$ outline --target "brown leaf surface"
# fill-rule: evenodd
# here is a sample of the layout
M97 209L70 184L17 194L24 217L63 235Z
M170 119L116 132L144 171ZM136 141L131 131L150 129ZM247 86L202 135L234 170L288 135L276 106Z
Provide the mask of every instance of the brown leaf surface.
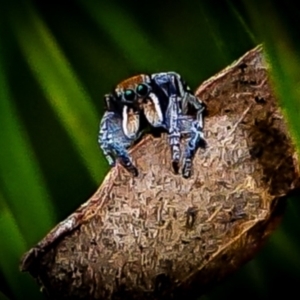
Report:
M203 83L196 93L206 104L208 113L205 119L205 136L208 145L207 149L198 151L194 163L194 175L188 180L172 173L170 163L170 153L165 134L162 138L145 137L132 151L133 158L139 169L140 175L133 179L120 165L112 170L92 198L50 232L39 244L25 255L21 268L36 277L52 299L180 299L202 294L208 286L240 267L243 263L252 258L279 221L282 214L286 196L300 186L298 163L283 117L278 107L267 76L267 67L263 57L261 48L257 47L247 53L239 60L209 80Z

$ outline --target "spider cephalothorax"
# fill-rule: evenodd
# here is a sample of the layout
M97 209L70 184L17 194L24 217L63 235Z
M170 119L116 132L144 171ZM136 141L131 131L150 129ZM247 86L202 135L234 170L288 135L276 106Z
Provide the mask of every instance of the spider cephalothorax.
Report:
M182 173L185 178L191 176L192 161L196 151L200 147L204 147L205 143L203 135L203 117L204 105L191 91L178 74L174 72L164 72L150 75L141 74L130 78L117 85L113 93L105 97L106 106L106 111L100 124L99 143L110 165L114 165L116 157L118 158L123 166L136 175L137 175L137 170L128 154L127 150L140 136L145 128L145 123L142 119L146 119L149 125L156 128L162 128L168 132L171 152L173 170L177 173L179 168L180 154L180 138L184 135L188 135L188 139L185 151L183 155L183 164Z
M163 117L161 109L161 105L159 100L152 88L152 83L151 79L149 75L142 74L130 78L124 81L117 85L115 90L116 100L123 104L122 119L123 128L124 132L128 137L135 137L141 125L140 123L142 115L139 113L135 114L134 120L131 114L138 112L142 112L150 124L155 127L160 127L163 121Z

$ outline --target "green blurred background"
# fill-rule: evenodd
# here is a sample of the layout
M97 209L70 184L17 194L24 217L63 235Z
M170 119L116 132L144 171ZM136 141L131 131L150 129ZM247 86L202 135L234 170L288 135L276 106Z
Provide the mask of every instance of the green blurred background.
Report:
M33 1L1 0L0 5L0 299L44 299L33 279L27 274L19 273L18 266L21 255L35 244L57 223L69 215L94 192L108 171L108 167L97 144L98 125L103 111L102 96L121 80L140 72L178 71L193 88L229 64L259 43L263 43L272 64L272 75L280 103L284 110L290 129L299 150L300 140L299 119L300 115L299 26L300 13L297 7L286 1L276 5L268 1L151 1L117 0L105 1L71 0ZM283 222L257 257L208 293L202 299L251 299L268 299L279 293L298 292L300 281L300 208L298 198L290 199Z

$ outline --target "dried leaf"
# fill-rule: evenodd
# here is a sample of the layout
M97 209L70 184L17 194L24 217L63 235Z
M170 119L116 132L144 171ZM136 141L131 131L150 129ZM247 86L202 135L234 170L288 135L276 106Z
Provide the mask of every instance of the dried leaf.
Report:
M292 142L268 79L267 66L263 56L261 47L257 47L214 77L203 83L196 93L206 104L208 112L205 121L205 135L208 147L199 151L194 161L194 175L188 180L179 175L174 175L171 170L169 148L166 137L158 138L146 136L131 152L140 173L138 178L132 178L120 165L110 172L96 193L68 218L56 227L34 248L25 255L21 267L23 271L29 271L46 290L52 299L178 299L199 296L212 284L223 278L253 257L280 220L287 195L300 187L299 166Z

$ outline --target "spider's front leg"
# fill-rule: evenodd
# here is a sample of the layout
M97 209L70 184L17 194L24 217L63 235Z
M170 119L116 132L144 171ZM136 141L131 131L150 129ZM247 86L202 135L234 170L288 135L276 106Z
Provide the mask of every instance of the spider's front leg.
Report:
M121 117L117 114L111 111L106 111L100 123L100 128L98 138L98 142L110 166L115 166L116 160L117 159L123 167L136 177L138 174L137 168L133 165L132 160L127 150L132 144L134 140L127 137L124 133L122 129L122 121Z
M169 142L171 148L172 166L175 173L177 174L179 169L180 151L180 139L181 135L179 126L178 122L178 118L180 113L180 109L178 104L178 100L176 95L172 95L169 99L169 105L166 117L166 123L168 124Z

